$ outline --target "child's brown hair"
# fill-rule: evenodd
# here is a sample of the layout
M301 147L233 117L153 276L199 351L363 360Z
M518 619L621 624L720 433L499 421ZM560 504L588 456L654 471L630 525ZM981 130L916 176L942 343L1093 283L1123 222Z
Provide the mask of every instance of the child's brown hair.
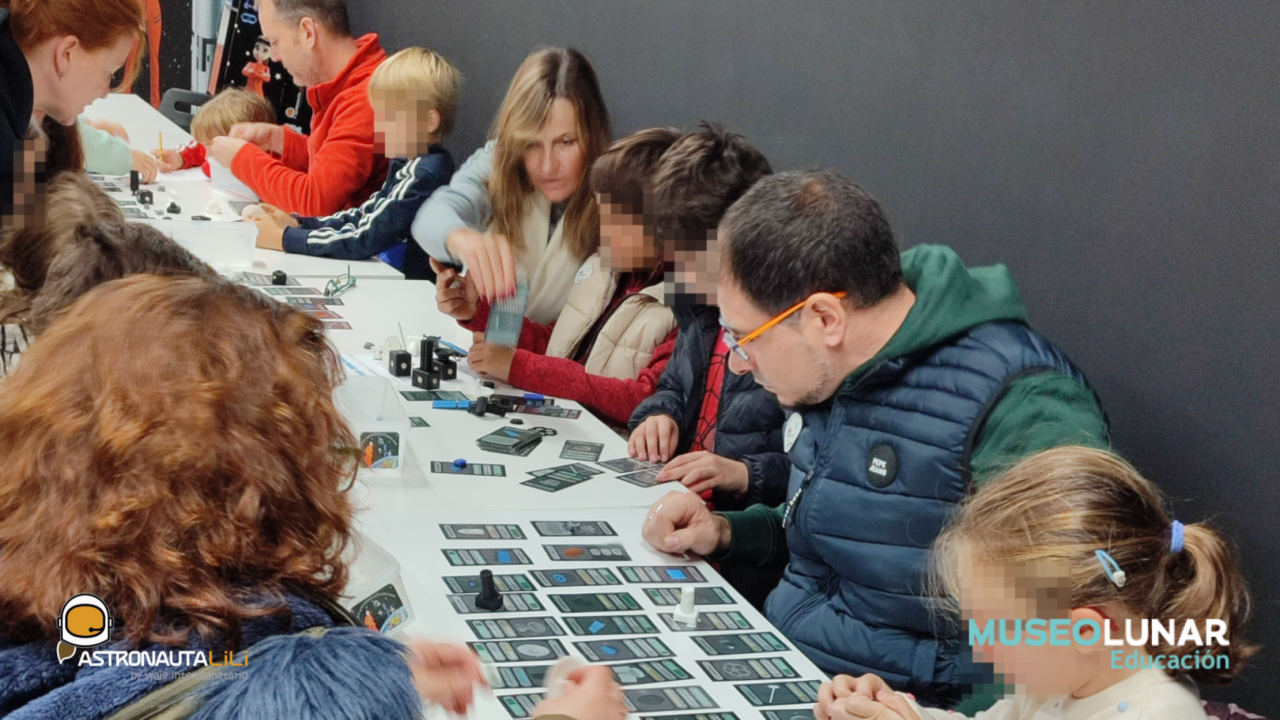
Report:
M1063 608L1118 606L1138 618L1175 622L1179 635L1187 620L1195 623L1204 639L1207 619L1224 620L1229 645L1183 646L1149 640L1147 648L1154 655L1182 656L1201 651L1202 657L1226 655L1226 663L1201 661L1202 670L1171 670L1203 682L1225 684L1257 649L1243 641L1239 632L1249 613L1249 593L1226 538L1205 522L1182 525L1182 548L1176 545L1173 523L1158 489L1122 458L1106 451L1082 447L1064 447L1044 451L1025 459L977 491L935 543L934 585L951 599L960 597L960 564L987 563L1005 569L1059 567L1069 573L1059 589L1042 579L1024 579L1035 586L1032 599ZM1112 581L1095 553L1099 549L1109 554L1126 576L1120 587ZM1069 604L1052 596L1056 590L1069 594Z
M276 123L277 119L275 111L270 102L260 95L236 88L229 88L220 92L200 107L192 119L190 133L200 144L210 144L215 137L227 135L234 124L245 122L255 122Z
M634 215L643 216L644 224L652 228L656 226L656 205L652 190L652 178L663 156L681 136L679 130L669 127L658 127L641 130L615 142L593 162L589 175L592 191L601 196L601 203L611 203L632 208Z
M95 225L110 221L123 222L125 218L119 205L82 173L64 172L50 180L45 201L43 225L15 228L0 234L0 267L8 271L10 278L9 286L0 291L0 324L13 322L22 326L28 320L33 296L44 286L50 265L61 250L74 242L77 230L81 225Z

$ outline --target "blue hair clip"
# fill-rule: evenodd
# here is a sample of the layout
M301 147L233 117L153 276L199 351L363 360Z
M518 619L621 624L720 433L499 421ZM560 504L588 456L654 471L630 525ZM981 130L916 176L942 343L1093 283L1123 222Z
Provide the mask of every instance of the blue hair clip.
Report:
M1174 519L1171 529L1171 543L1170 547L1171 553L1175 554L1181 552L1184 547L1184 524Z
M1117 588L1122 588L1126 581L1126 575L1112 556L1104 550L1099 549L1094 552L1101 564L1109 580L1115 584Z

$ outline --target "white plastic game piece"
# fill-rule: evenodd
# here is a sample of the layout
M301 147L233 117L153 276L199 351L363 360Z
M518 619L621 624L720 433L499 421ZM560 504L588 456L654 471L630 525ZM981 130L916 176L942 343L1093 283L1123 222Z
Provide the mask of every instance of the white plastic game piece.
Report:
M403 349L399 338L395 336L387 336L378 352L378 360L383 362L386 358L388 353L393 350L399 350Z
M496 666L492 663L482 662L481 667L482 673L490 688L500 685L502 681L501 676Z
M546 699L553 699L562 695L568 682L568 676L575 670L585 665L584 661L572 656L566 656L556 663L547 674L545 678L546 694Z
M261 215L266 215L266 211L258 204L249 204L242 209L241 214L242 219L249 220Z
M222 214L221 204L216 200L210 200L205 209L207 215L213 216Z
M686 586L681 591L681 599L678 607L673 614L673 620L690 628L695 627L698 617L698 613L695 603L695 588Z

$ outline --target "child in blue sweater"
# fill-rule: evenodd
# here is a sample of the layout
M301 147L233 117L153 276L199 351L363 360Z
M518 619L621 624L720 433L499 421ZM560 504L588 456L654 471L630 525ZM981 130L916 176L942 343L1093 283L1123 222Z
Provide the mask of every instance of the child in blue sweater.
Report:
M409 279L435 279L428 265L405 267L405 242L418 209L439 186L448 184L454 170L453 156L439 144L453 126L461 74L446 60L432 51L421 48L407 48L386 59L375 71L369 80L369 97L375 112L375 135L387 158L392 158L384 186L360 206L325 217L295 217L271 206L264 206L265 213L251 219L258 227L258 247L345 259L363 259L376 256L404 272Z

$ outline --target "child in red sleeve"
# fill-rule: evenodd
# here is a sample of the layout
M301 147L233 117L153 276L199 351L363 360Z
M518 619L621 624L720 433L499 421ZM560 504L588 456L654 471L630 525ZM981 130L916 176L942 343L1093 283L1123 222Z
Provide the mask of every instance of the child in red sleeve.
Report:
M488 322L489 306L479 302L469 281L434 261L440 308L477 333L468 357L472 369L523 389L578 401L607 423L621 429L639 403L653 392L673 349L677 331L673 314L663 303L664 256L656 235L647 183L655 165L680 134L670 129L649 129L616 142L591 167L591 182L600 206L602 249L583 264L555 325L539 325L526 319L517 348L504 347L483 341L482 331Z
M215 137L227 135L234 124L246 122L274 122L276 117L275 111L268 100L258 94L254 94L241 89L229 88L221 92L200 107L192 119L190 130L194 140L175 149L166 149L162 154L158 149L152 153L159 159L160 169L166 173L192 167L201 167L206 176L211 175L207 159L209 146Z

